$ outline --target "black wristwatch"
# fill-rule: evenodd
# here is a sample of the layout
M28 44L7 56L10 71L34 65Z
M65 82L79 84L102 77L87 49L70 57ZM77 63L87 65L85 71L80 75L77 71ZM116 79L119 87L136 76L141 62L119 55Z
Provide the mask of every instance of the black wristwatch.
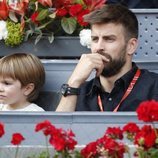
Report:
M71 87L67 84L63 84L61 87L61 94L65 97L69 95L79 95L80 91L80 89L78 88Z

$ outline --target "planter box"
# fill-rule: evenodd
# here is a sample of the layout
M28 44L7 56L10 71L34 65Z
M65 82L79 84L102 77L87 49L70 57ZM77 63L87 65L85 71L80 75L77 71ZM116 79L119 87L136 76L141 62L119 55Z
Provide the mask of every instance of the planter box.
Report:
M54 59L52 58L59 59L65 59L70 58L68 59L75 58L79 58L81 54L87 52L91 52L85 47L84 47L80 44L79 37L56 37L53 43L50 44L48 40L44 38L39 41L39 44L38 42L36 46L34 43L35 39L30 39L29 41L25 42L20 45L16 47L6 47L2 41L0 41L0 56L4 56L4 55L13 53L18 52L16 53L25 52L32 53L38 56L39 57L44 59L44 58L48 59L49 58Z

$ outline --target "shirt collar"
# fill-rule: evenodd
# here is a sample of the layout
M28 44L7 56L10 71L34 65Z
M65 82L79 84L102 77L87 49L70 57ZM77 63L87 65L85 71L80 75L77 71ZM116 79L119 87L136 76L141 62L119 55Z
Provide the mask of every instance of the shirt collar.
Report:
M134 62L132 64L132 69L129 71L116 81L115 80L115 84L118 82L123 82L125 90L126 89L127 89L129 85L129 84L133 78L138 68ZM91 88L90 89L91 91L96 88L99 90L102 90L102 88L99 77L95 77ZM89 92L90 94L90 91Z
M119 79L117 80L122 80L124 84L125 87L123 88L127 89L135 74L138 68L134 62L132 64L132 69L126 73Z

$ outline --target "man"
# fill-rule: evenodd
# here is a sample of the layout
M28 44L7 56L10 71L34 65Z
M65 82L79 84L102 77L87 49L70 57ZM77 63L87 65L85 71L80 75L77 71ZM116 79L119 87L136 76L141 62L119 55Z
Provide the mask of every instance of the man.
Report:
M132 57L137 47L138 43L138 22L135 14L123 6L114 4L106 5L100 9L91 13L85 17L85 21L90 23L92 32L91 37L91 53L82 55L75 69L69 79L67 84L62 86L62 93L63 95L59 104L56 111L115 111L113 112L122 111L135 111L138 106L140 102L153 99L158 100L158 75L154 73L150 72L146 70L141 70L137 67L135 63L132 63ZM96 77L90 81L86 81L94 69L96 72Z

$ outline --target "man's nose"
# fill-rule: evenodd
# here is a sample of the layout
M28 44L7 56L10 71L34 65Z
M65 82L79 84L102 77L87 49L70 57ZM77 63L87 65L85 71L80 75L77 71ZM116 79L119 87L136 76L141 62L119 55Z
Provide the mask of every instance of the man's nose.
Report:
M97 44L96 47L96 52L99 53L104 51L104 48L105 46L102 39L99 39Z

